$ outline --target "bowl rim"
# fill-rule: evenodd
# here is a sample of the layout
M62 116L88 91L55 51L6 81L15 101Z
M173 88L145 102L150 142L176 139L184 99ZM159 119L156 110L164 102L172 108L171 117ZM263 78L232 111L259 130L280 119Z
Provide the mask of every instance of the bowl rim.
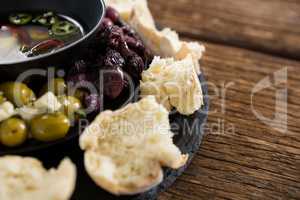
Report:
M0 68L3 67L10 66L8 65L24 64L39 60L46 58L50 56L53 56L71 48L81 43L86 40L97 31L100 26L103 19L105 15L105 11L106 5L104 1L105 0L96 0L100 2L100 6L104 7L103 8L103 12L102 12L98 22L97 23L94 27L94 28L89 31L89 32L79 39L74 42L71 43L66 46L62 47L55 51L32 57L22 60L18 61L6 62L0 63Z

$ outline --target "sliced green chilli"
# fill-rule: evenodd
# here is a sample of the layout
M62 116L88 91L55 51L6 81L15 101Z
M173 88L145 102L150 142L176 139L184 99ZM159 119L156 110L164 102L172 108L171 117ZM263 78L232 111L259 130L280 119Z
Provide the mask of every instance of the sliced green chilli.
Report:
M72 35L78 32L78 27L72 23L67 21L59 21L52 26L51 30L53 35L55 36L62 37Z
M12 14L9 16L9 20L12 24L19 25L24 25L30 22L31 22L32 18L32 15L25 13L20 13L16 14Z
M33 23L37 23L42 25L45 26L50 26L58 22L59 21L57 16L52 12L49 12L45 13L41 15L40 15L33 19Z

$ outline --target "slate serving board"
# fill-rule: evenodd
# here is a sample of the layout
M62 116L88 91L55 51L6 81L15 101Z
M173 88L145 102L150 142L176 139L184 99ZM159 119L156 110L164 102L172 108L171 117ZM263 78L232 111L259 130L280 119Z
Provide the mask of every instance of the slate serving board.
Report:
M106 200L155 200L160 192L164 191L173 184L177 177L181 175L190 163L195 153L198 149L201 143L202 139L204 126L206 122L209 107L208 90L203 74L202 73L199 77L204 95L204 106L197 112L190 116L183 116L177 113L170 115L170 123L177 127L176 129L172 130L175 134L174 141L176 145L180 148L183 153L189 154L189 160L185 166L178 170L164 169L164 179L161 184L147 192L133 196L126 196L118 197L110 194L99 188L87 175L83 165L83 154L78 145L78 131L76 128L72 131L76 132L62 142L57 142L53 144L32 149L26 146L26 149L21 149L0 151L0 155L15 154L26 156L31 156L39 158L47 168L53 167L58 165L61 159L65 157L70 157L77 166L77 179L76 188L72 198L72 200L97 200L101 199Z

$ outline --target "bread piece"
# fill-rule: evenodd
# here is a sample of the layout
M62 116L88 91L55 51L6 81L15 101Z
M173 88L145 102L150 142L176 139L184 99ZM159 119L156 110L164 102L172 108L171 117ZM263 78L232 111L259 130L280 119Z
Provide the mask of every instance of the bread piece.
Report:
M142 80L140 86L141 96L154 95L159 103L163 104L169 111L174 107L176 108L178 112L184 115L189 115L200 109L203 104L203 96L201 87L200 82L196 73L192 56L188 55L184 60L177 61L172 58L162 59L159 57L155 57L153 61L148 70L144 71L142 74Z
M137 31L143 40L147 47L151 49L156 55L163 57L174 57L178 60L184 59L187 55L191 54L193 58L196 72L200 74L199 62L205 50L205 47L196 42L187 42L181 41L177 33L169 28L165 28L161 31L157 29L151 13L145 0L134 3L132 15L129 21L130 25Z
M191 55L193 59L194 65L195 70L197 74L201 74L199 60L201 59L203 54L205 51L205 47L197 42L182 42L182 45L179 51L175 54L175 58L176 60L180 60L185 58L189 55Z
M163 57L168 57L173 56L179 51L181 47L181 43L177 33L168 28L163 29L162 31L158 31L155 26L155 24L152 16L147 4L147 1L143 0L135 3L132 15L129 21L129 23L139 34L146 46L152 50L156 54L154 55L159 55Z
M182 155L179 149L174 145L172 140L173 134L170 130L170 126L168 116L168 112L162 105L158 104L153 96L149 96L136 103L127 105L125 108L115 111L106 111L100 114L88 128L84 132L80 139L80 147L85 151L85 168L92 179L101 187L110 192L117 195L126 194L135 194L143 192L155 186L161 182L163 177L162 166L170 167L176 169L181 167L186 163L188 156Z
M18 156L7 156L3 157L0 157L0 200L66 200L70 199L75 187L76 171L76 167L69 159L65 159L62 161L57 169L52 169L48 170L44 169L41 163L36 159L27 157L23 158Z
M114 8L119 12L122 18L127 22L132 14L133 8L136 0L105 0L105 4Z

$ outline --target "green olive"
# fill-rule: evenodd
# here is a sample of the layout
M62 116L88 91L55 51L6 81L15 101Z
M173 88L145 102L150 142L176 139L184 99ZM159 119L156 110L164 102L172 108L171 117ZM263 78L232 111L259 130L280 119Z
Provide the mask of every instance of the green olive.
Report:
M33 137L34 138L40 141L47 142L54 141L62 138L66 136L69 130L70 126L70 122L69 120L64 114L60 113L56 113L52 114L47 114L39 116L36 117L32 119L30 123L31 133Z
M11 118L2 122L0 126L0 140L2 144L9 147L13 147L18 146L22 144L26 141L27 137L27 129L26 125L24 121L18 118Z
M0 94L0 104L4 103L6 100L6 98L2 95L4 94Z
M74 94L74 98L75 97L81 101L82 102L83 102L85 97L88 93L88 92L82 89L77 89Z
M76 111L77 111L82 108L82 106L80 100L75 97L71 96L65 96L63 95L58 97L59 102L63 105L62 108L62 112L71 119L74 119Z
M41 95L46 94L44 93L51 91L49 92L53 92L55 95L59 96L57 95L64 95L66 93L67 87L66 83L65 83L64 79L60 78L56 78L52 80L51 80L48 86L48 83L44 85L41 91Z
M4 96L10 101L14 103L16 106L20 107L24 105L26 105L30 103L36 99L36 97L33 91L26 85L22 83L18 82L7 82L0 84L0 91L2 91Z

